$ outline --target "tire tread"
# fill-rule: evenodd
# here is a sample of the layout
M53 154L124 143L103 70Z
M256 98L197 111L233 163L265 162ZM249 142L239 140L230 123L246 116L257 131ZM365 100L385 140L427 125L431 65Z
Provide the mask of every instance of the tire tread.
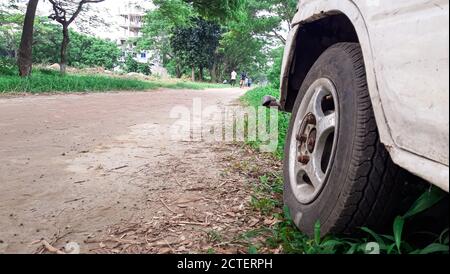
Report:
M400 169L391 160L389 154L383 144L381 144L370 96L367 85L366 74L362 51L358 43L338 43L331 48L339 48L350 56L354 66L354 76L356 80L358 90L357 101L357 127L354 145L354 152L351 161L347 180L353 183L349 191L345 194L343 210L336 225L332 230L338 232L351 233L355 228L370 225L372 229L374 225L381 224L381 219L385 218L389 219L387 207L396 192L394 188L402 183L398 182Z

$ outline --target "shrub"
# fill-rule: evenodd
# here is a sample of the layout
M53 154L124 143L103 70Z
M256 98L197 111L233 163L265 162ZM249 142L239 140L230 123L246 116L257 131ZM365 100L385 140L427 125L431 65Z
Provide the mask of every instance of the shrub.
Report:
M270 83L274 88L278 89L280 86L280 78L281 70L283 55L283 48L279 48L274 50L272 54L274 55L273 60L273 64L271 68L269 69L268 74L267 76Z
M151 71L149 65L146 63L139 63L130 55L129 54L125 62L126 71L130 73L130 72L141 73L147 75L151 75Z
M11 58L4 57L0 57L0 75L13 76L18 74L16 66L16 62L15 59Z

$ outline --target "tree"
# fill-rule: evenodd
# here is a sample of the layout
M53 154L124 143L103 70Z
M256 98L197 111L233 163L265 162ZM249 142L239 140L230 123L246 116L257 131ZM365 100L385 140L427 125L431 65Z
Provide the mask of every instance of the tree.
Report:
M121 52L115 42L98 38L93 36L77 32L71 29L70 32L71 42L68 47L67 51L68 57L68 65L76 67L103 67L107 69L111 69L117 65ZM49 64L53 64L59 62L60 49L58 49L63 39L60 35L62 27L58 24L53 23L48 17L36 17L34 21L33 50L32 63ZM17 65L16 54L19 48L22 26L24 19L24 14L14 13L9 13L0 19L0 55L5 56Z
M0 18L0 54L6 56L10 58L16 59L18 53L18 48L20 43L21 35L21 31L20 30L22 27L24 19L24 14L13 14L8 12L4 12ZM14 62L17 64L16 60Z
M273 63L274 58L270 58L270 52L275 48L282 47L286 39L287 31L290 27L290 22L296 11L297 0L154 0L156 8L148 13L143 31L144 35L138 43L144 48L153 49L160 53L165 67L172 71L179 77L185 72L195 79L196 73L202 74L202 68L208 68L212 81L222 81L225 75L229 75L233 69L250 71L253 77L267 73L268 66ZM197 21L189 19L196 18L210 23L214 22L218 28L218 38L201 42L197 33ZM202 60L203 51L207 53L207 60ZM218 45L214 43L218 41Z
M121 54L120 50L114 42L75 32L76 31L70 31L71 38L71 42L68 49L69 65L77 67L83 66L96 67L103 67L107 69L111 69L115 67Z
M153 3L157 7L146 14L144 26L142 31L143 35L138 41L138 47L141 49L147 49L152 50L159 55L165 67L173 65L175 72L177 78L181 78L183 69L182 70L181 61L174 53L170 41L173 34L173 30L177 27L185 27L191 25L191 18L196 15L192 7L182 0L154 0Z
M32 66L32 55L33 35L34 23L36 11L39 0L30 0L28 3L24 21L23 25L23 29L22 33L18 59L19 75L22 77L28 76L31 74Z
M219 40L221 36L220 26L214 23L206 21L200 18L194 18L192 26L174 29L174 34L171 38L171 45L174 51L174 54L186 65L191 66L191 75L192 81L195 81L195 73L197 67L199 70L199 79L203 81L203 72L204 68L209 68L213 65L211 56L214 56L219 45Z
M253 80L255 77L263 79L268 72L270 76L276 75L278 68L274 67L280 65L272 52L274 48L283 47L286 40L285 36L290 26L289 24L296 11L297 0L245 0L242 7L232 20L230 20L224 25L225 32L220 42L220 51L223 57L222 64L223 64L222 73L229 73L234 69L245 70L251 72Z
M250 17L255 35L262 35L269 39L275 38L284 45L286 42L286 35L285 28L290 31L291 25L291 21L296 13L298 1L296 0L246 0L244 9Z
M53 10L53 14L50 15L49 18L56 21L62 25L62 30L63 36L61 44L60 55L60 68L61 74L65 75L67 63L67 48L70 41L69 25L73 22L82 11L86 4L93 3L99 3L105 0L82 0L78 1L74 0L68 0L64 1L60 0L48 0L52 5Z
M270 58L272 62L272 66L268 69L267 77L272 86L277 89L280 87L280 79L281 69L283 57L284 47L280 47L273 50L270 55L271 55Z
M61 31L60 25L54 23L47 17L38 17L35 21L34 33L33 50L33 63L50 64L54 64L60 61L59 55L61 54L59 49L61 44L62 38L60 35Z
M243 0L183 0L186 2L192 4L195 9L206 19L224 22L234 17L239 10L240 10L242 6L245 1Z

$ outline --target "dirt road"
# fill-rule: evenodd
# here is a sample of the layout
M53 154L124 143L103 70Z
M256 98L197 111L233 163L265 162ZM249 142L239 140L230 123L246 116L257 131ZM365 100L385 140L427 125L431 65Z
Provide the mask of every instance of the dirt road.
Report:
M206 252L209 247L205 242L209 238L224 234L235 234L245 222L258 222L254 218L245 214L249 192L240 188L246 181L245 176L227 173L226 164L237 157L232 147L222 144L171 140L155 133L155 128L166 133L176 119L171 119L169 114L174 105L192 106L193 97L201 98L203 107L214 105L231 105L243 92L239 90L223 89L198 91L173 90L133 93L128 92L75 95L32 96L0 99L0 253L22 253L47 252L39 241L43 239L58 248L63 248L67 242L76 242L83 252L136 252L165 253Z

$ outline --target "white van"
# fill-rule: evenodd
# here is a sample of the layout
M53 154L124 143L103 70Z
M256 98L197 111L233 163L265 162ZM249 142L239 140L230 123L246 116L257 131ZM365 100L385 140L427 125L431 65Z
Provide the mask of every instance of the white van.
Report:
M298 11L293 20L285 51L281 76L281 99L279 104L284 111L293 112L286 146L285 161L285 201L297 226L312 235L315 221L321 221L323 233L345 233L362 226L375 227L388 219L393 210L401 201L399 197L406 184L405 170L448 192L449 186L449 0L303 0L299 2Z

